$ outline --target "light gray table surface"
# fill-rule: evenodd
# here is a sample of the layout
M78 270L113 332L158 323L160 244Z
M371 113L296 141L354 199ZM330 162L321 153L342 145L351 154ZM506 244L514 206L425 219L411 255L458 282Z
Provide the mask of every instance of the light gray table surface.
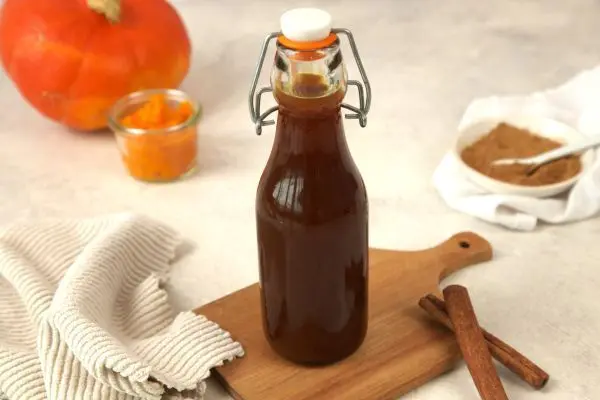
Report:
M261 138L254 135L246 100L261 41L266 33L278 29L278 17L285 9L299 5L318 5L332 12L336 25L353 30L373 88L373 104L366 130L348 120L346 131L351 150L367 184L370 202L370 244L375 247L412 249L430 246L461 230L473 230L491 241L497 254L492 262L457 273L444 283L457 282L469 287L481 324L528 355L551 373L552 381L543 392L534 392L506 372L501 373L511 399L583 400L600 398L600 304L598 293L600 286L600 223L598 219L560 227L543 226L531 233L511 232L450 210L438 196L431 184L431 173L452 142L460 116L471 99L481 96L525 93L560 84L575 74L600 63L600 2L592 0L487 1L467 0L278 1L204 0L180 0L175 3L188 26L194 49L193 67L183 87L201 100L205 111L201 124L199 175L177 184L149 185L133 181L124 171L111 135L75 135L41 117L22 100L5 75L0 75L0 178L0 224L38 217L81 217L128 210L143 213L170 224L196 245L194 252L174 265L169 290L176 308L189 310L258 280L254 216L254 199L257 181L268 156L273 137L273 128L267 128ZM463 366L403 397L412 400L478 399L467 369ZM214 384L207 399L227 398ZM357 77L353 64L349 72Z

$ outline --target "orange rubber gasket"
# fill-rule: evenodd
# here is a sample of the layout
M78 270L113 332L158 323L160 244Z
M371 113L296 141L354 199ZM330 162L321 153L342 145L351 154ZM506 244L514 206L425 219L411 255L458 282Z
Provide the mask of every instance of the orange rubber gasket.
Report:
M328 47L334 43L337 39L337 35L335 33L331 33L328 37L319 41L301 42L291 40L282 35L278 35L278 42L282 45L286 47L294 50L307 51L320 49Z

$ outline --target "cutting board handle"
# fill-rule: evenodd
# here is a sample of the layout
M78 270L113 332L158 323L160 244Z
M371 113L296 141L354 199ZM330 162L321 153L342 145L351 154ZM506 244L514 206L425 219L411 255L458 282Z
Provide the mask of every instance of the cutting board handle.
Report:
M456 271L471 265L484 262L491 260L493 256L493 252L491 244L482 237L472 232L461 232L454 235L446 241L431 249L435 257L439 259L437 274L437 278L438 283L448 276Z

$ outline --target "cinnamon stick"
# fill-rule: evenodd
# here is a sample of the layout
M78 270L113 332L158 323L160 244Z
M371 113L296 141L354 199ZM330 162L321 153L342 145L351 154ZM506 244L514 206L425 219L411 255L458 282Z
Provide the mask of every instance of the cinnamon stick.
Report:
M444 289L443 293L447 308L448 314L452 322L458 343L470 373L482 400L509 400L495 368L487 345L478 323L466 288L458 285L452 285Z
M541 368L515 349L483 328L481 329L492 357L502 364L533 388L538 390L544 387L549 379L549 375ZM443 300L439 299L434 294L430 294L420 299L419 304L430 316L448 328L449 330L454 331L451 321L447 314L446 306Z

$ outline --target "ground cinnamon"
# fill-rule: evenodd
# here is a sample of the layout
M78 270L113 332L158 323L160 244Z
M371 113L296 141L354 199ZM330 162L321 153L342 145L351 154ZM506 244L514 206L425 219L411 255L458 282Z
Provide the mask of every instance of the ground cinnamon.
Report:
M506 158L520 158L531 157L554 149L563 146L559 142L537 135L527 130L516 127L506 123L501 123L488 134L464 149L461 154L461 158L465 163L479 172L492 178L509 183L527 186L539 186L557 183L571 178L579 173L582 167L581 162L578 156L571 156L560 159L542 166L531 174L527 173L527 166L521 165L492 165L493 161Z

